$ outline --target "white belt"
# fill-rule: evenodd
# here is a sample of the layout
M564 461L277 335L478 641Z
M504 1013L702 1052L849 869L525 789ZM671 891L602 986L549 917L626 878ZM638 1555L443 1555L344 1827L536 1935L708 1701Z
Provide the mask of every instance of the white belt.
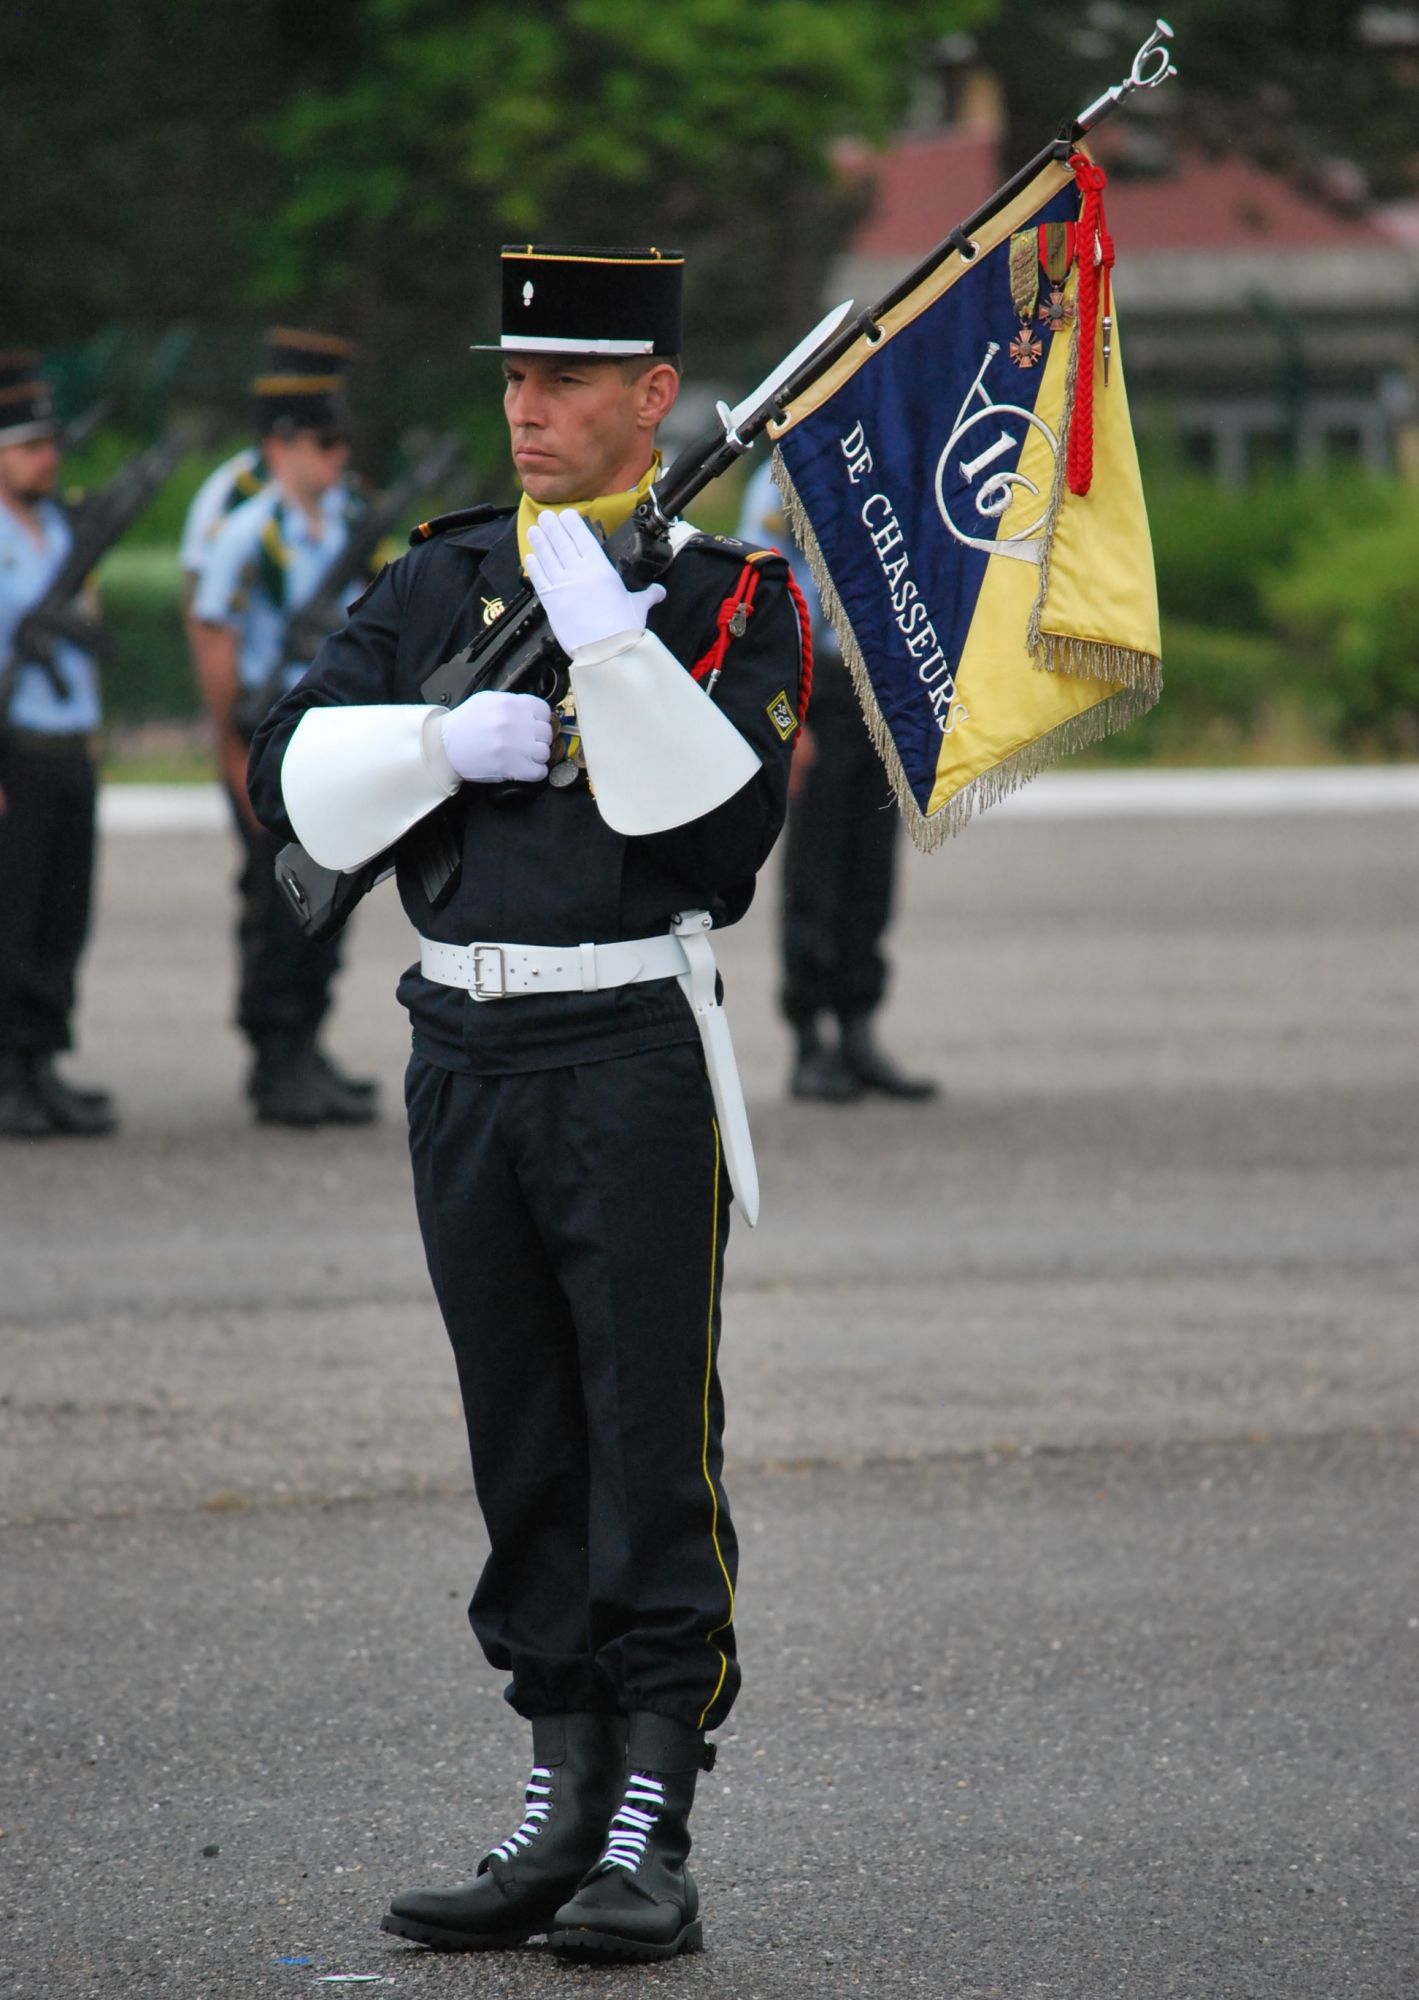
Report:
M758 1221L759 1189L747 1115L726 1019L717 997L717 976L709 935L712 920L705 911L690 911L676 918L674 932L636 941L556 947L484 942L456 945L420 937L422 973L433 982L460 988L480 1002L539 992L594 992L644 980L676 977L691 1008L701 1040L731 1186L751 1227Z
M645 980L678 977L687 971L687 958L679 939L671 932L653 938L619 943L542 946L477 941L463 946L420 937L423 976L439 984L460 987L481 1002L541 992L595 992Z

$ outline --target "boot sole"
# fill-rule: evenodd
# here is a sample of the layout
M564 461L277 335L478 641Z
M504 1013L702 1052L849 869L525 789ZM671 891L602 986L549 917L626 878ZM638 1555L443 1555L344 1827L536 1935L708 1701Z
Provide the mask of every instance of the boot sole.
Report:
M444 1953L473 1953L517 1948L527 1943L538 1931L536 1927L483 1936L472 1933L444 1929L388 1913L380 1920L381 1931L424 1946L432 1951Z
M567 1958L578 1961L606 1961L646 1962L668 1960L680 1954L701 1952L704 1948L702 1922L697 1919L685 1926L675 1939L662 1944L586 1929L551 1930L548 1934L548 1946Z

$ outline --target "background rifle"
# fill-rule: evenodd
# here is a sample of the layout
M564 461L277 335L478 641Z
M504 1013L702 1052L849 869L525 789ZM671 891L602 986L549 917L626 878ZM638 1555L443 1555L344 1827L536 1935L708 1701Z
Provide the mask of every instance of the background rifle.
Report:
M830 312L752 394L732 409L720 402L714 429L681 452L606 548L630 589L642 588L662 574L672 560L669 526L702 489L732 466L783 409L865 336L875 339L879 320L951 255L974 258L973 234L1009 204L1051 159L1066 159L1081 138L1137 90L1154 88L1176 74L1168 46L1174 30L1160 18L1135 56L1128 76L1062 125L1056 137L871 307L851 317L852 301ZM538 599L527 583L494 626L430 675L420 688L424 701L452 708L476 692L493 689L536 694L556 706L567 692L569 661L550 634ZM388 849L354 872L323 869L295 842L277 855L276 879L303 929L316 939L333 935L365 893L395 870L396 848ZM435 907L447 898L457 880L462 855L449 806L456 806L456 795L406 834L396 847L416 863L425 895ZM513 785L496 788L506 797L525 789Z
M153 445L131 458L106 485L80 501L68 513L72 544L43 595L17 625L8 659L0 670L0 724L7 715L20 672L26 665L39 665L61 697L68 692L57 662L58 644L64 640L105 659L116 650L112 635L76 603L98 563L145 509L194 442L191 431L175 426Z
M462 442L456 434L448 433L438 439L385 493L375 498L350 524L345 544L323 574L312 596L292 613L286 627L281 656L275 667L261 682L239 691L233 710L233 723L248 740L283 690L292 668L306 669L327 637L344 623L350 586L367 576L380 546L394 530L403 526L415 501L424 493L438 489L450 476L462 454Z

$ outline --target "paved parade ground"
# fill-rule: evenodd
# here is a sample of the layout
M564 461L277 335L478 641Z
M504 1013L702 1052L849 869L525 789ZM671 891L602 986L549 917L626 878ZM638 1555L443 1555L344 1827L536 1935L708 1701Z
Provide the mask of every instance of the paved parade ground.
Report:
M1419 1987L1419 1035L1419 822L1412 781L1367 793L1181 791L1089 776L1038 787L932 857L906 859L884 1040L947 1087L938 1105L795 1106L782 1096L788 1043L774 1012L773 884L720 952L765 1186L761 1227L732 1231L726 1292L727 1483L742 1546L739 1627L746 1684L693 1820L707 1953L651 1970L568 1970L542 1951L444 1960L378 1933L391 1891L458 1878L516 1823L527 1741L470 1639L462 1611L482 1552L450 1362L420 1261L398 1102L406 1030L391 987L413 953L388 887L359 912L330 1044L342 1060L385 1080L386 1118L371 1130L301 1134L250 1125L231 1013L231 840L204 820L108 834L74 1075L115 1085L125 1120L117 1139L0 1149L1 1549L0 1993L14 2000L237 2000L322 1993L331 1974L377 1975L403 1996L661 1993L729 2000L1163 2000L1412 2000Z

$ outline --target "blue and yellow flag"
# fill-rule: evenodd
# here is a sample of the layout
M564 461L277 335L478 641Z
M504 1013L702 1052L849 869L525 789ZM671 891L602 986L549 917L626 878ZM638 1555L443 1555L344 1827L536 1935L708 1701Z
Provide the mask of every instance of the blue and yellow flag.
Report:
M775 473L916 845L929 849L1063 754L1115 731L1157 702L1161 687L1160 634L1151 547L1105 270L1101 312L1096 255L1098 198L1081 190L1097 172L1084 157L1048 165L975 236L973 255L954 250L772 423ZM1081 367L1081 278L1092 360Z

